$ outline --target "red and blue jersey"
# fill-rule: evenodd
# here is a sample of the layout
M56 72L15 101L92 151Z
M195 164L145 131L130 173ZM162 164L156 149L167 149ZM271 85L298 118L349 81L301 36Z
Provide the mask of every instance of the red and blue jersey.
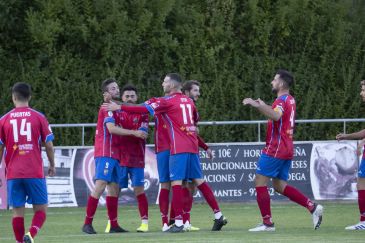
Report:
M266 139L266 145L263 150L263 153L272 157L287 160L291 160L293 157L293 137L295 122L296 106L295 99L291 95L287 94L281 96L276 99L272 105L272 109L282 114L281 118L277 121L268 120Z
M41 113L29 107L20 107L12 110L0 118L0 145L4 145L5 151L6 175L7 179L28 178L44 178L43 165L43 161L41 155L41 149L42 143L53 141L54 137L46 117Z
M115 124L115 112L108 111L102 108L99 109L97 124L96 127L95 141L94 144L94 157L108 157L119 160L120 158L119 149L120 139L118 135L114 135L110 134L106 124L109 123Z
M162 115L165 120L168 130L170 146L170 154L189 153L198 153L198 149L197 130L196 125L198 121L198 116L196 108L194 102L187 96L180 93L174 93L174 94L156 99L156 100L145 104L146 107L152 115L157 116Z
M144 168L145 164L145 148L146 142L144 139L138 138L134 136L120 136L120 146L119 144L120 152L120 165L130 167ZM148 126L149 118L147 113L142 114L140 113L133 113L124 111L120 111L116 113L116 121L117 125L125 129L132 130L140 130L148 132Z
M163 114L159 113L160 114L155 114L154 118L155 122L154 138L155 148L155 152L158 153L170 149L170 144L169 131L168 127L166 123L166 119ZM151 103L158 102L158 100L162 98L160 97L156 98L152 98L146 101L145 103L146 105L150 105Z

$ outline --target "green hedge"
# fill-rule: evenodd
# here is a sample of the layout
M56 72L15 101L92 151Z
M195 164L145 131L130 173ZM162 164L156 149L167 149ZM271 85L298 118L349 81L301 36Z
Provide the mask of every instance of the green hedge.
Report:
M96 123L98 107L102 101L99 87L102 80L108 77L115 77L122 85L128 82L136 84L140 91L140 102L152 96L160 96L162 77L169 72L178 72L186 79L196 79L202 82L202 97L197 104L202 120L240 120L265 119L251 108L241 106L243 97L259 97L269 103L273 101L270 82L277 68L285 68L293 72L297 81L293 91L297 101L297 119L332 118L360 118L364 112L359 95L359 81L364 78L365 66L365 2L360 0L185 0L149 0L129 1L107 0L34 0L9 0L0 2L0 60L1 102L0 113L4 113L12 107L9 89L14 82L21 80L31 83L34 90L32 106L46 114L51 123ZM201 127L202 136L209 142L236 141L255 141L258 129L254 126ZM341 125L298 125L296 140L323 139L333 139L336 133L341 129ZM57 145L80 145L79 130L55 129ZM93 129L87 132L86 143L91 145L93 141ZM354 124L350 130L360 129L363 124Z

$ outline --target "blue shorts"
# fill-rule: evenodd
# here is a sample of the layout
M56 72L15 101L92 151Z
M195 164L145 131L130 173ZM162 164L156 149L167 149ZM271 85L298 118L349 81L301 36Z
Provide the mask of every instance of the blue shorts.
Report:
M137 168L131 167L121 166L121 177L119 183L120 188L128 188L128 181L130 178L132 187L137 187L144 186L144 168Z
M170 155L169 163L170 175L169 174L171 182L172 181L181 180L194 179L198 179L203 178L202 171L198 154L190 153L179 153L181 154Z
M170 181L169 170L169 164L170 150L167 150L157 153L157 163L159 178L159 182L161 183L168 182Z
M118 184L121 176L119 161L115 159L108 157L98 157L96 158L95 159L95 173L94 180L101 180L105 181L109 183L113 182Z
M20 207L24 207L26 202L29 204L38 205L48 204L48 196L46 182L45 178L24 178L19 179L11 179L7 180L7 184L8 202L9 206L16 208Z
M259 159L256 171L256 173L267 177L274 178L275 178L286 181L288 180L289 170L290 169L292 160L285 160L272 157L262 153Z
M362 159L360 163L360 165L358 171L358 177L361 178L365 178L365 159Z

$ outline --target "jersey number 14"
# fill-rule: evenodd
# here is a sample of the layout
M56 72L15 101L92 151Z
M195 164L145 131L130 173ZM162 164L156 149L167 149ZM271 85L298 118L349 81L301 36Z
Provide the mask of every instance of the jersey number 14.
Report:
M11 121L10 119L10 123L13 127L13 134L14 142L18 142L19 140L19 133L21 137L22 136L26 136L27 141L30 142L31 140L31 123L26 120L27 119L22 119L21 122L20 126L20 130L18 130L18 123L16 119L12 119Z

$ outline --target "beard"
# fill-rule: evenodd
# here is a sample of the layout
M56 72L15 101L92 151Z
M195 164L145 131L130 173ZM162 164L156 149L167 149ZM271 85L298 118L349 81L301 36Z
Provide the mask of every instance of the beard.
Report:
M272 90L272 91L273 94L277 94L278 92L278 90L277 89L273 87Z

